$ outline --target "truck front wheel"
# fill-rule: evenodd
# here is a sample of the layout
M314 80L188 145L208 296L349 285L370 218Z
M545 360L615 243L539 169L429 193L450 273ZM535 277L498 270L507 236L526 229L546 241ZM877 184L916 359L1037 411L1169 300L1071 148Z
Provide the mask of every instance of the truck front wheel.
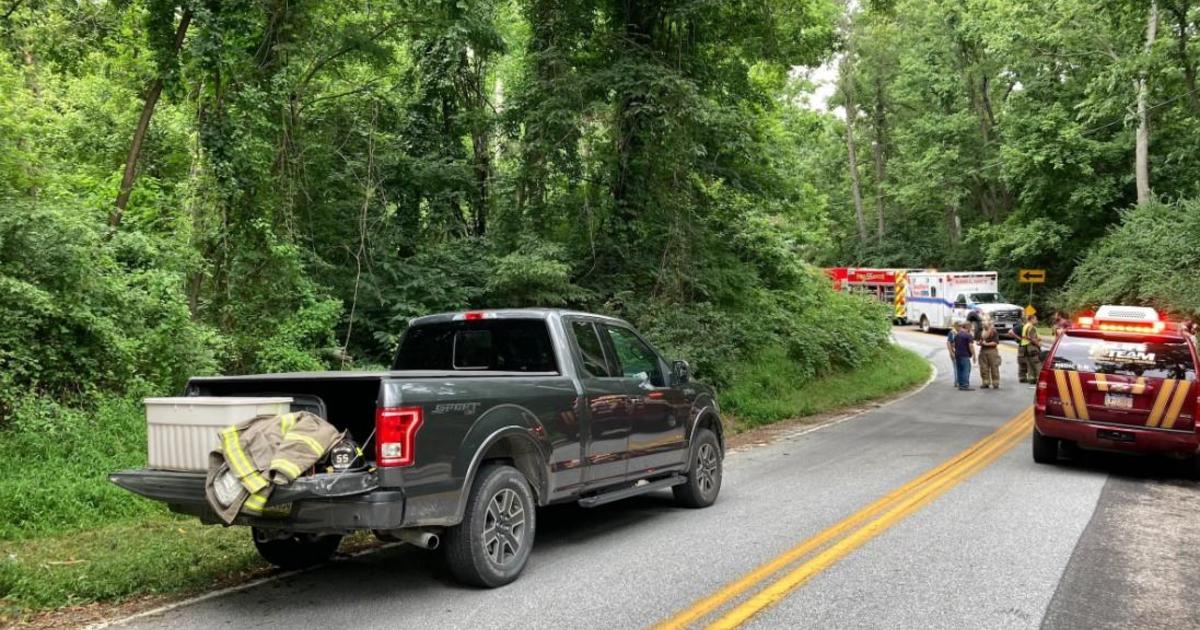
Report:
M270 564L285 570L292 570L305 568L319 564L329 560L339 547L342 537L338 535L295 534L285 535L278 535L273 532L252 527L253 540L259 555Z
M535 531L536 507L533 495L524 476L513 467L504 465L488 465L480 470L470 491L463 520L460 524L447 530L445 552L447 566L456 579L468 585L493 588L510 583L519 577L527 562L534 540Z
M672 487L674 496L678 504L691 508L703 508L712 505L716 500L720 490L722 477L722 457L719 442L713 432L705 427L695 431L691 453L691 463L686 482Z

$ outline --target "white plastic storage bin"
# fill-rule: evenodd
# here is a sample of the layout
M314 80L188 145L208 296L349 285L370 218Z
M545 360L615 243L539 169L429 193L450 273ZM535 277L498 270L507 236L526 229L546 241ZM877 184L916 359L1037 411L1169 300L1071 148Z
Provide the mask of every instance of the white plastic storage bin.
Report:
M293 398L285 397L172 397L168 398L148 398L144 400L147 422L149 468L176 471L202 471L207 469L209 453L220 444L219 431L228 426L240 423L259 415L288 413Z

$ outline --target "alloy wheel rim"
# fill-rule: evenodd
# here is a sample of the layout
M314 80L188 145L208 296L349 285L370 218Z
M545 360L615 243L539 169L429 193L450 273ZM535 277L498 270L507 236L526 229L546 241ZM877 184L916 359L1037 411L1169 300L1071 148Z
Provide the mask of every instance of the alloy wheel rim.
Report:
M716 447L708 443L701 445L698 451L696 465L696 479L700 490L707 496L714 490L718 482L719 470L719 460Z
M525 534L525 509L517 493L508 487L498 491L489 501L485 516L484 529L481 537L484 549L491 561L499 565L509 564L517 557L523 546Z

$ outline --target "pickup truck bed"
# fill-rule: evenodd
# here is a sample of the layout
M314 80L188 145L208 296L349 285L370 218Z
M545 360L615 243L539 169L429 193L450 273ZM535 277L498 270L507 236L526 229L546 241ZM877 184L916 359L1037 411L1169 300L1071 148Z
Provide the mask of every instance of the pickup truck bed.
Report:
M291 396L294 410L309 410L349 433L371 459L367 470L310 474L273 493L263 516L239 515L234 524L253 526L260 551L271 545L326 549L329 539L356 530L375 530L380 536L435 546L445 536L451 568L466 582L493 587L516 578L532 544L535 506L566 501L592 505L671 485L684 504L700 507L714 502L720 485L721 425L714 397L710 389L690 381L684 361L669 365L623 321L585 313L524 309L437 315L414 320L406 332L392 370L384 372L336 372L193 378L185 389L188 396ZM204 474L139 469L111 474L113 483L209 522L218 522L204 497ZM492 546L479 542L484 525L495 529ZM482 491L503 499L502 509L478 496ZM263 555L269 559L281 555L268 549Z

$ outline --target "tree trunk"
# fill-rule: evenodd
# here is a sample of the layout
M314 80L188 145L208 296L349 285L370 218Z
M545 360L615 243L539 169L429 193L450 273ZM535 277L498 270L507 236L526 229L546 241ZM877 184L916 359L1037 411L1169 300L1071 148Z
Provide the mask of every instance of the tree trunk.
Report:
M874 134L873 152L876 200L877 228L877 241L882 243L885 233L885 202L884 183L886 179L885 163L886 143L886 116L882 81L880 77L876 76L874 82L875 99L873 120Z
M129 200L136 177L136 167L142 146L163 87L163 76L154 79L147 89L141 114L133 135L128 152L121 184L115 201L114 208L109 217L110 234L119 228L126 207ZM192 17L191 9L185 9L176 30L174 46L174 53L179 54Z
M957 199L947 205L946 211L947 229L950 244L955 245L959 243L961 239L961 221Z
M474 224L473 228L475 236L483 236L486 230L489 189L491 170L490 139L486 127L481 126L472 133L472 140L474 156L474 171L476 182L474 217Z
M1149 167L1149 122L1148 99L1148 80L1144 74L1136 81L1137 93L1137 105L1138 125L1135 148L1135 172L1138 206L1150 202L1151 194ZM1148 54L1155 41L1157 28L1157 2L1152 0L1147 23L1145 48Z
M868 237L864 211L860 180L857 163L857 154L854 133L854 128L857 117L857 110L852 83L853 68L849 52L843 61L843 73L841 79L846 117L846 138L849 174L850 174L852 198L855 210L855 216L860 242L866 243Z
M1196 66L1191 58L1189 49L1190 37L1188 31L1190 25L1187 15L1190 5L1190 0L1183 0L1179 2L1169 2L1168 7L1175 19L1176 31L1176 53L1183 72L1189 105L1193 113L1200 114L1200 96L1197 92L1197 73Z

